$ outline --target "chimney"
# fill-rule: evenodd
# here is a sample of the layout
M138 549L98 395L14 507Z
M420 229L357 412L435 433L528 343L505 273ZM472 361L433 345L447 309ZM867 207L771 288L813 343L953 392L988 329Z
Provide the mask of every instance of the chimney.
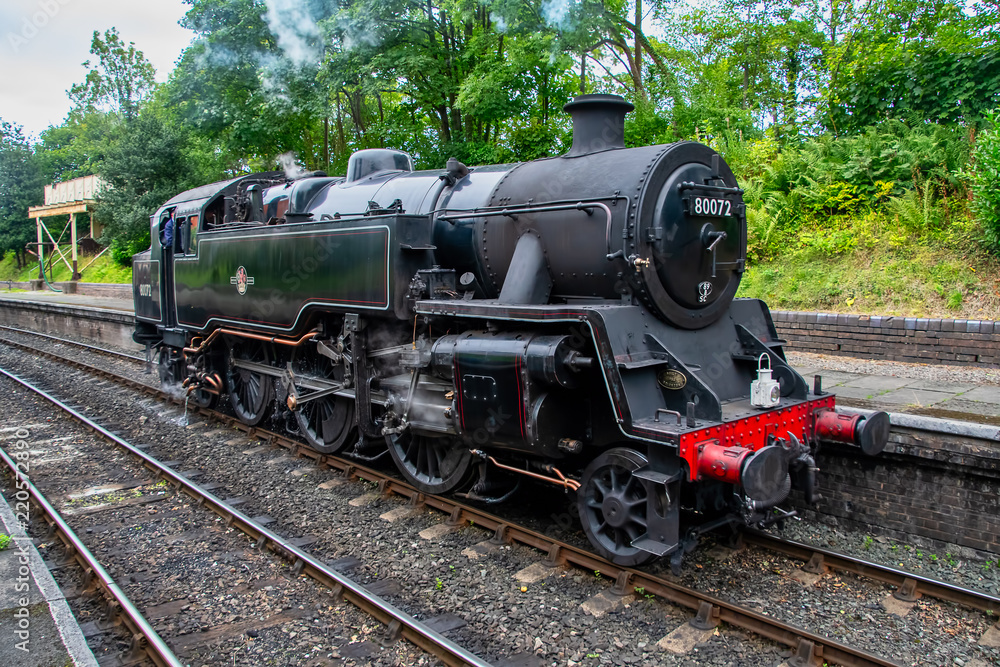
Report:
M564 106L564 110L572 115L573 123L573 142L570 150L564 157L572 157L617 148L624 148L624 115L633 110L634 106L619 95L601 94L579 95Z

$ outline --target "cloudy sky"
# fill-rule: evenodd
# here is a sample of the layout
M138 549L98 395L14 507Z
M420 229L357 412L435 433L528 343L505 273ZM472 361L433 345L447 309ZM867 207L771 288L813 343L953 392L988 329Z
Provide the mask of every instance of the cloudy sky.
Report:
M66 92L72 85L83 81L87 71L81 64L90 58L89 50L93 32L115 27L125 42L134 42L156 69L158 81L164 81L193 34L177 25L188 6L177 0L0 0L0 119L22 125L26 133L36 136L49 125L62 123L70 107Z

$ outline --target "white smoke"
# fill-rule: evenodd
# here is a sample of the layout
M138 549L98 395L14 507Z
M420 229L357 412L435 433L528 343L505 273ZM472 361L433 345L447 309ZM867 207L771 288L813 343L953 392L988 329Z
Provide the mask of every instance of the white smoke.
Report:
M298 66L318 63L322 54L321 49L322 40L320 30L306 8L295 0L266 0L267 11L264 17L270 30L275 36L282 51L289 60Z
M359 47L377 47L382 41L382 37L377 31L377 21L365 15L352 16L345 11L336 17L335 23L337 31L340 35L340 40L345 51L351 51Z
M570 19L571 5L571 0L544 0L541 7L543 16L548 24L563 29L569 28L571 23Z
M234 68L241 64L240 56L225 46L215 45L203 39L197 39L192 46L190 52L195 54L195 64L198 69L224 68Z
M289 151L278 156L277 160L284 171L287 179L293 180L301 177L306 171L303 167L296 163L295 153Z
M496 13L491 13L490 18L496 31L500 33L506 33L509 26L507 20L502 16Z

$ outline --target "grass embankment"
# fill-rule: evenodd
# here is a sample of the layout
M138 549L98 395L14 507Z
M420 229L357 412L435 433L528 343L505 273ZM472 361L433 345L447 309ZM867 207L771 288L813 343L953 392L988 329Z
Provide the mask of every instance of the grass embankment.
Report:
M1000 318L1000 260L985 251L987 234L974 216L969 182L974 131L924 122L910 126L898 121L887 121L858 135L836 137L825 135L780 146L770 137L756 140L722 137L718 146L744 186L748 229L748 267L739 295L762 298L774 309L811 310L845 313L996 320Z
M93 256L82 255L78 256L78 267L82 269L87 267L82 276L82 282L117 284L130 284L132 280L132 269L128 267L123 267L113 261L109 253L105 253L89 266ZM38 268L37 261L20 270L17 269L14 253L10 251L0 262L0 280L27 281L38 277ZM60 282L69 281L71 277L71 270L57 257L53 259L51 275L46 265L46 277L51 282Z
M1000 267L996 259L983 255L963 256L946 248L932 248L916 243L892 249L876 249L823 257L810 253L791 253L767 262L751 263L741 283L739 296L761 298L773 309L881 315L991 320L1000 320Z

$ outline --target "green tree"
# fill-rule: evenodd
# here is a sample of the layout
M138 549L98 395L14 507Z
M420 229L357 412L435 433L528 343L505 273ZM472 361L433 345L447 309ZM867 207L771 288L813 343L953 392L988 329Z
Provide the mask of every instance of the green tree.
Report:
M316 81L323 49L316 38L309 36L332 10L325 2L306 2L298 6L294 17L282 10L291 6L282 2L261 3L254 0L184 0L191 6L181 23L196 33L196 39L182 56L167 85L164 105L170 109L177 121L193 133L193 139L211 145L232 172L273 168L276 155L294 150L311 169L325 164L323 120L329 107L328 92Z
M43 204L43 189L45 182L33 150L25 138L21 127L4 121L0 118L0 259L10 251L15 252L17 268L22 268L28 260L24 245L34 239L35 223L28 216L28 207Z
M109 112L92 111L88 112L77 109L71 112L63 124L50 127L43 131L36 147L39 164L48 182L59 182L97 173L109 142L121 120Z
M987 6L975 11L957 0L872 0L869 11L859 14L849 35L828 54L838 65L831 71L828 96L828 125L836 132L853 133L886 119L924 122L976 124L981 121L985 112L1000 103L1000 45L997 40L998 16L996 8Z
M138 113L143 101L155 87L155 70L141 51L136 49L134 42L125 45L115 28L111 28L102 35L96 30L93 34L90 53L97 57L97 62L87 75L84 83L76 84L68 91L70 98L78 108L89 111L99 110L110 111L127 121L132 120ZM93 67L89 60L82 63L85 68Z
M142 113L131 123L121 125L109 147L99 169L106 186L98 196L97 216L105 226L101 242L111 245L115 260L127 265L131 260L131 256L149 246L150 217L160 205L175 195L197 184L188 181L189 165L184 154L183 138L177 130L154 113Z

